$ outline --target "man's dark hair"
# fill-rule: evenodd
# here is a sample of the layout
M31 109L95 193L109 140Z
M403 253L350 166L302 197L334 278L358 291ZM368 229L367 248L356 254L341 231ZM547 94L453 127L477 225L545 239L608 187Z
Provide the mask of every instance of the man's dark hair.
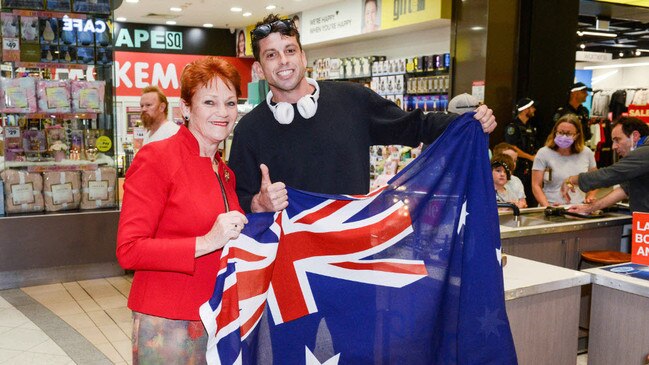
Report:
M281 18L276 14L270 14L255 25L255 27L251 33L251 42L253 54L256 61L259 61L260 59L259 41L266 37L256 37L254 34L254 30L263 25L267 24L271 24L277 21L286 20ZM283 35L288 36L293 36L295 37L300 48L302 51L302 46L300 40L300 36L298 30L293 26L286 28L282 28L273 26L269 34L272 33L278 32Z
M641 137L649 135L649 125L641 120L637 118L633 117L621 117L615 122L614 126L621 125L622 130L624 134L628 137L634 132L632 131L638 131Z

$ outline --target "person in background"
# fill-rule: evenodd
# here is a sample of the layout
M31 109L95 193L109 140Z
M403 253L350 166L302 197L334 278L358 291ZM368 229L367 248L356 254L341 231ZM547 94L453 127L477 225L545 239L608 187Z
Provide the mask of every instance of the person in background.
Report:
M605 196L593 203L571 207L571 211L589 214L594 211L608 207L624 199L629 198L631 212L649 212L649 126L640 119L631 117L622 117L614 125L612 131L613 148L621 160L610 166L591 172L570 176L563 182L562 191L565 199L569 197L568 193L578 187L583 191L620 184Z
M188 127L180 126L177 134L165 140L144 146L137 155L127 173L124 186L124 197L118 229L116 254L121 267L135 271L127 306L133 311L133 363L138 364L206 364L207 335L199 316L199 307L211 297L214 289L222 247L230 240L237 238L247 220L242 213L235 191L235 175L220 158L217 151L219 145L232 131L237 115L237 99L240 94L240 77L235 68L224 60L214 57L206 57L187 64L181 75L181 108Z
M514 164L513 160L510 156L502 154L494 154L494 156L491 160L492 173L494 182L494 186L496 194L496 198L497 202L512 203L521 208L527 207L527 204L524 198L519 198L515 192L507 188L507 184L510 180L512 176L510 167Z
M528 206L527 202L526 195L523 184L519 178L512 173L508 182L506 183L505 188L513 193L517 199L524 202L524 206L518 206L521 208L525 208ZM518 155L516 151L513 146L505 142L497 144L494 148L493 153L495 155L506 155L511 157L513 165L508 165L511 169L511 171L515 171L517 166L518 159Z
M142 94L140 100L141 114L141 118L143 125L148 132L145 136L143 144L159 141L170 137L176 134L179 129L178 125L171 121L167 120L168 110L168 102L166 97L157 86L147 86L142 90Z
M378 13L378 0L365 0L364 9L364 17L363 28L362 32L365 33L376 31L380 29L380 25L377 19L377 15L380 16Z
M578 118L572 114L566 114L556 122L546 142L545 146L537 152L532 169L532 184L533 192L540 206L563 205L572 202L580 203L584 202L589 203L594 202L596 191L591 191L586 195L581 191L576 191L569 201L563 198L560 190L564 180L575 172L584 172L596 170L596 165L593 152L589 149L585 148Z
M536 200L532 192L532 167L535 155L540 146L537 128L533 126L531 120L534 116L536 110L534 101L528 98L524 98L519 100L516 106L516 118L506 126L504 138L505 142L512 146L520 159L517 163L516 170L511 172L520 178L524 188L526 197L529 197L530 205L536 205Z
M471 112L476 110L481 104L479 100L472 95L467 93L463 93L458 95L457 95L450 100L448 104L447 110L452 113L459 114L463 114L467 112Z
M345 82L319 82L305 77L307 61L299 40L299 34L291 22L272 14L256 25L252 33L252 47L255 60L253 67L268 82L270 90L265 102L260 104L240 120L235 131L228 165L237 173L237 192L244 211L260 212L279 211L288 205L286 184L297 189L326 194L366 194L370 188L369 159L368 151L371 145L399 145L418 146L420 142L429 143L436 139L457 116L456 114L434 113L425 114L419 109L408 113L364 86ZM496 125L492 110L484 105L477 108L474 118L480 121L485 132L492 132Z
M237 38L237 57L246 57L246 47L245 30L241 30L238 35Z
M556 123L563 115L570 114L576 115L580 123L580 131L583 135L584 143L591 139L592 135L589 125L589 112L587 108L582 105L587 99L588 93L593 90L581 82L577 82L570 88L568 102L563 106L558 108L555 113L553 120Z

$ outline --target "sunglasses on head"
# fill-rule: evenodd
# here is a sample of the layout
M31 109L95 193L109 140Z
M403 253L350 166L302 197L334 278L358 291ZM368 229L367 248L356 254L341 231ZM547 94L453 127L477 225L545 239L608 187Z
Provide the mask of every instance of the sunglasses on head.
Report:
M251 36L258 39L263 38L269 35L273 30L278 31L286 30L290 29L294 29L294 24L292 20L278 20L273 22L260 25L251 31Z

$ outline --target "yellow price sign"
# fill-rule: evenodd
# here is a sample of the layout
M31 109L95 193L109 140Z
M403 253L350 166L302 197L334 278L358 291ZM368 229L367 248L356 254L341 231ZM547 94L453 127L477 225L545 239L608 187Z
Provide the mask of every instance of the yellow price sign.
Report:
M109 151L112 147L112 141L109 137L105 136L101 136L97 138L96 143L96 148L101 152L105 152Z

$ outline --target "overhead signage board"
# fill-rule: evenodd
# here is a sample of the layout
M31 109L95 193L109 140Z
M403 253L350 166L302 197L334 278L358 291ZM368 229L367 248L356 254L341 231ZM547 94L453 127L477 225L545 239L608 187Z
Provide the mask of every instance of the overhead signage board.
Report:
M451 6L450 1L444 0L381 0L381 29L388 29L425 22L438 19L450 19L450 12Z
M302 12L302 18L300 21L300 26L301 30L300 34L302 45L308 45L351 36L361 34L361 17L364 0L357 0L355 1L342 1L314 9Z
M145 24L131 23L115 23L114 45L116 50L133 52L191 54L226 56L236 56L232 46L235 42L235 35L227 29L215 29Z
M159 87L167 97L180 97L180 76L185 65L197 59L203 58L204 55L151 54L146 54L134 52L123 52L117 51L115 55L115 84L117 96L140 96L143 88L149 85L154 85ZM222 57L238 70L241 77L241 84L245 85L251 81L251 72L253 60L249 58ZM247 90L244 86L242 90L242 97L247 97Z
M576 62L607 62L612 60L612 53L595 52L581 51L576 51Z

